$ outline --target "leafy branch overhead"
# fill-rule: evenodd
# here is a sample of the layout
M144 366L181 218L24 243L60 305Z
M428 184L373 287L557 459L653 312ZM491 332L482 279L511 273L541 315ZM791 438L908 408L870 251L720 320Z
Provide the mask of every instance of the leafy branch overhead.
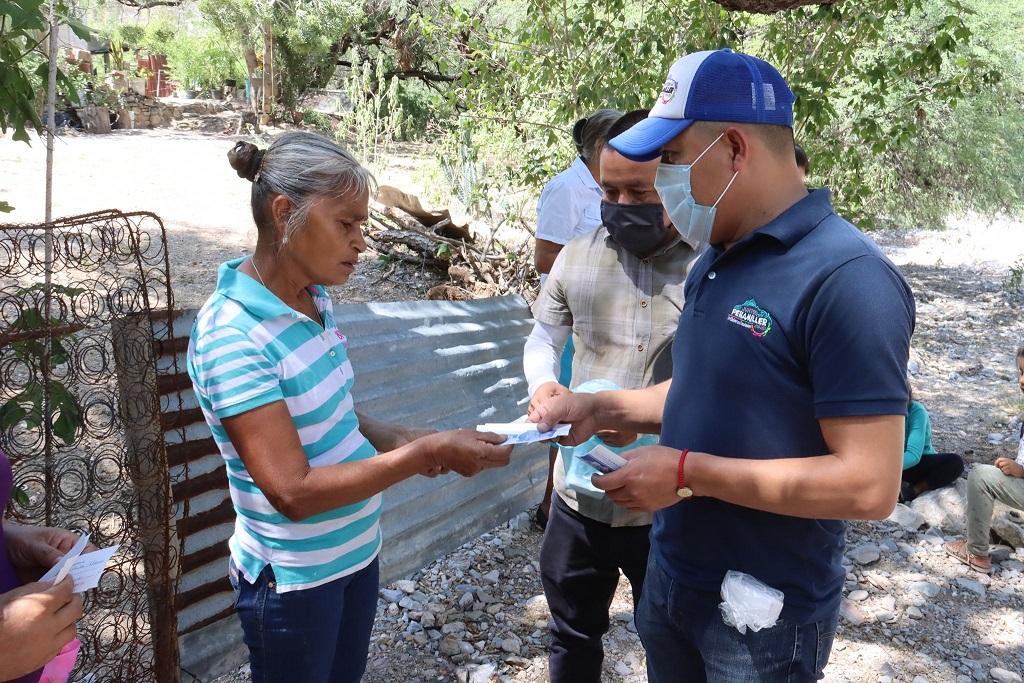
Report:
M48 37L47 6L43 0L0 0L0 134L13 128L15 141L29 142L28 130L41 130L43 124L35 103L36 93L45 90L48 69L43 48ZM75 16L66 2L58 2L55 11L59 23L67 25L80 37L87 40L92 36L84 24ZM75 85L62 70L58 69L58 81L63 89L73 91Z
M811 5L829 5L834 4L843 0L715 0L716 3L731 11L739 11L766 14L772 14L800 7Z

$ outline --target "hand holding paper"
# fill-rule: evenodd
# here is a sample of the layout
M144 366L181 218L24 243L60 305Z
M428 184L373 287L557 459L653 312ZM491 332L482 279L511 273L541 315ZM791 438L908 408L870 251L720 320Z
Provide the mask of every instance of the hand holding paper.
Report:
M76 592L82 592L96 588L106 565L115 552L119 549L119 544L107 548L84 554L82 552L88 544L89 535L82 535L71 550L54 565L39 581L46 582L58 583L68 576L72 578Z
M517 421L510 423L490 423L478 425L476 431L496 433L507 437L502 445L517 445L549 440L568 435L572 425L564 424L556 425L548 431L539 431L537 424L523 421Z

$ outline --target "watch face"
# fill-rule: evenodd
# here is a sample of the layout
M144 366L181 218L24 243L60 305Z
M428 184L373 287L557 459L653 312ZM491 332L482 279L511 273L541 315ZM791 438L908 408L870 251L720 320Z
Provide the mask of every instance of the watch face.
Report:
M692 497L693 493L689 487L685 487L677 489L677 496L682 499Z

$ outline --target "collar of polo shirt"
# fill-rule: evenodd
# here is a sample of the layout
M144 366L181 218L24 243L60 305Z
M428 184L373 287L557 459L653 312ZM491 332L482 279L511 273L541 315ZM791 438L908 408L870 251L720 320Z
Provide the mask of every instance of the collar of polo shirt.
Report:
M832 214L831 191L826 188L809 191L807 197L793 205L770 222L753 232L752 235L764 235L774 238L788 248L796 244L828 216Z
M253 315L265 320L284 315L301 315L296 311L288 306L272 292L254 279L238 271L238 267L249 257L242 257L222 263L218 271L217 290L228 298L240 304ZM330 324L326 316L324 316L325 328L329 328ZM313 293L314 306L319 293ZM321 311L319 304L316 309L323 315L326 311Z

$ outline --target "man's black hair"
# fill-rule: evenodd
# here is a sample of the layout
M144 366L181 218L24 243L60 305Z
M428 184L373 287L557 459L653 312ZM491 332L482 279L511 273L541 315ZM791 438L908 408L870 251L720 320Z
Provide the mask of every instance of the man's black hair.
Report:
M794 144L796 163L804 171L805 175L810 175L810 166L807 154L799 144Z
M608 141L628 130L641 121L647 118L649 114L649 110L645 109L638 109L623 114L611 127L608 132Z

